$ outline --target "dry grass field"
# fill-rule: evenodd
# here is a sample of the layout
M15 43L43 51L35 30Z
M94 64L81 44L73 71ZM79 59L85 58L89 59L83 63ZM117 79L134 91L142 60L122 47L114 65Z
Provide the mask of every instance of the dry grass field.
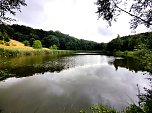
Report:
M36 50L31 47L25 46L24 45L24 44L18 41L14 40L11 39L9 43L8 42L9 45L6 44L8 43L2 44L0 44L0 48L3 48L13 50L13 49L18 50L24 50L29 51ZM47 48L42 48L45 50L50 50Z
M51 50L47 48L38 49L34 49L31 47L26 46L22 43L18 41L14 40L11 39L10 42L5 42L4 44L1 40L0 45L0 57L2 56L6 57L17 56L25 56L40 55L46 55L50 54L48 55L59 54L68 54L73 52L74 51L64 50Z

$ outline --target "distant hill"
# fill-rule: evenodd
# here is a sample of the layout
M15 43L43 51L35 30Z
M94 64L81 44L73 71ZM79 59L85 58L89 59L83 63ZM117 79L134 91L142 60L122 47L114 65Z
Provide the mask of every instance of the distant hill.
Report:
M107 44L106 49L109 51L116 51L121 50L119 51L124 51L128 50L129 51L141 49L152 49L152 32L145 32L147 33L142 33L134 35L132 35L121 37L119 36L115 39L114 39Z
M51 31L45 31L41 29L34 29L30 27L28 27L21 25L2 25L1 23L0 28L1 32L2 31L2 27L11 39L16 40L22 42L26 40L29 41L31 47L33 45L33 41L36 40L40 40L42 43L43 47L44 47L48 48L54 44L60 49L63 50L100 50L100 44L92 41L82 40L84 39L78 39L72 36L67 35L69 34L64 34L59 31L55 31L49 30Z

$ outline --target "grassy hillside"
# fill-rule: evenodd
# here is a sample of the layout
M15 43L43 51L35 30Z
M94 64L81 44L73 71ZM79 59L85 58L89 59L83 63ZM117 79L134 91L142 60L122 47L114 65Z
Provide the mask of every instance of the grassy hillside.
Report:
M29 51L34 50L36 50L31 47L27 46L26 46L21 42L14 40L11 39L10 42L4 43L5 44L0 44L0 48L8 49L13 50L24 50ZM50 50L47 48L41 48L44 50Z
M11 50L15 49L26 50L33 50L33 48L32 47L24 46L24 44L18 41L14 40L10 40L10 42L2 44L0 44L0 48L11 49Z
M0 56L8 57L17 56L26 56L35 55L39 55L54 54L65 54L73 52L74 51L70 51L66 50L68 51L58 50L51 50L47 48L38 49L34 49L31 47L26 46L22 43L18 41L13 40L11 39L10 41L3 44L0 44Z

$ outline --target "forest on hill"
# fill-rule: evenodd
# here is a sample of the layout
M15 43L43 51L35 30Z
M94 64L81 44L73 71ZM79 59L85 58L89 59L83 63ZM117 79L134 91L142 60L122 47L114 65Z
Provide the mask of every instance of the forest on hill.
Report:
M8 25L0 24L1 31L0 35L6 34L4 35L6 35L12 39L22 42L26 42L26 45L31 46L32 46L34 41L36 40L40 40L43 46L43 47L48 48L53 45L55 45L61 50L95 50L108 51L111 53L115 52L116 51L129 51L145 49L147 50L152 49L152 32L149 32L132 35L131 35L120 37L118 34L117 38L114 39L107 43L99 43L82 39L78 39L74 37L67 34L62 33L59 31L55 31L49 30L51 31L45 31L41 29L33 29L33 28L21 25Z
M118 34L117 38L113 39L113 40L106 44L106 46L103 44L102 43L102 47L106 47L104 48L102 49L106 49L108 51L128 51L139 50L144 49L148 50L152 49L152 32L145 32L147 33L142 33L138 34L125 36L121 37Z
M55 31L49 30L51 31L45 31L41 29L33 29L33 28L21 25L7 25L1 24L0 27L0 35L4 35L3 34L12 39L22 42L26 42L26 45L31 46L32 46L34 41L36 40L40 40L42 43L43 47L49 48L50 46L55 45L61 50L95 50L108 51L111 53L115 52L116 51L129 51L145 49L147 50L152 49L152 32L149 32L132 35L131 35L120 37L118 34L117 38L114 39L107 43L99 43L82 39L78 39L74 37L67 34L62 33L59 31Z
M36 40L40 40L43 46L43 47L48 48L51 46L55 45L61 50L100 50L100 43L95 42L91 41L89 41L82 39L78 39L74 37L67 34L64 34L59 31L55 31L49 30L51 31L45 31L41 29L34 29L30 27L28 27L21 25L7 25L1 24L0 27L1 32L0 34L5 33L12 39L22 42L27 42L25 43L29 46L32 46L34 41Z

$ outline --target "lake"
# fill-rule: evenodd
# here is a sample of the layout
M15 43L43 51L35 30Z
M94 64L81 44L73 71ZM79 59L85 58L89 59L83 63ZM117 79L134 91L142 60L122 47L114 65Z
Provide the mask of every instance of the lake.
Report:
M97 54L90 54L82 53L80 54L67 55L45 56L23 57L4 59L6 58L0 60L0 70L13 77L5 78L1 78L0 85L0 108L3 113L67 113L78 113L82 109L89 111L89 107L95 104L102 104L113 107L119 110L121 110L127 106L131 103L138 103L138 97L137 99L138 91L139 86L140 91L144 93L143 87L149 87L150 82L146 79L149 77L148 73L140 71L140 67L137 62L132 59L127 59L117 58L112 56L108 56Z

